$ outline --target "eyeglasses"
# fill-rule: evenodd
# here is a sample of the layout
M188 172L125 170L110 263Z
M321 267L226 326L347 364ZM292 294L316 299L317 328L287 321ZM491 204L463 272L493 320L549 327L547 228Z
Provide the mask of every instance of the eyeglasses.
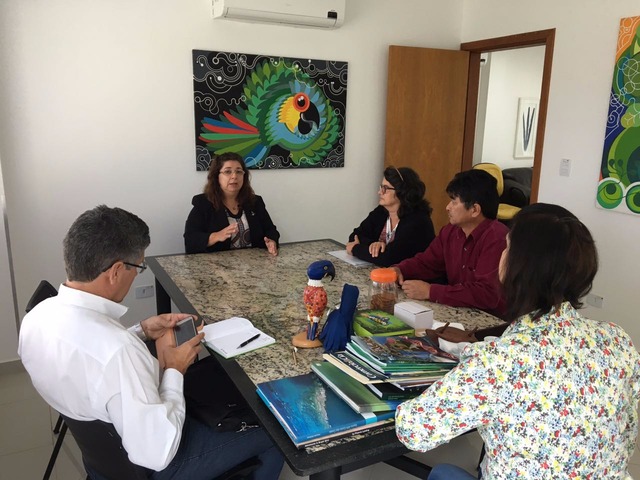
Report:
M395 191L396 189L392 187L382 184L379 187L379 191L380 191L384 194L386 194L388 190L392 190Z
M244 176L245 173L244 170L240 169L233 170L231 169L224 169L226 170L221 170L219 173L226 176L230 176L234 174L236 174L238 176Z
M146 262L143 261L142 264L139 265L132 263L122 261L124 262L122 263L128 266L133 267L137 269L137 273L140 274L146 270L148 268Z
M143 261L140 265L128 262L122 261L123 264L127 266L136 268L137 269L137 273L140 274L146 270L148 268L146 262ZM118 263L116 262L118 261L114 262L103 270L102 272L105 272L112 268L115 263Z

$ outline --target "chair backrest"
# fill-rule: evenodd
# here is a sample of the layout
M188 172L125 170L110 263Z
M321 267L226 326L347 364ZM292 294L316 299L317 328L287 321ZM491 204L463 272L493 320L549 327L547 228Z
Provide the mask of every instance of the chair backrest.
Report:
M32 295L27 304L25 310L27 313L34 308L37 304L46 299L52 297L56 296L58 293L56 289L46 280L42 280Z
M504 184L502 172L501 168L497 165L492 163L479 163L473 166L474 170L475 169L483 170L492 175L497 180L497 184L498 196L502 195L504 188Z
M131 463L125 450L122 445L121 438L112 424L98 420L90 421L78 421L63 415L64 420L81 450L84 464L103 477L110 480L144 480L148 479L151 471L143 467Z

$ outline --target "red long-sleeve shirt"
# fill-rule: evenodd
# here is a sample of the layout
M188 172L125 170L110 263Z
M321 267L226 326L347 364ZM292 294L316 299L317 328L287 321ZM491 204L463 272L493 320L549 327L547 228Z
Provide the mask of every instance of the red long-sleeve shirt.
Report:
M415 279L429 282L446 276L447 285L431 284L429 300L447 305L478 308L501 318L505 312L505 305L498 276L498 267L501 255L506 246L507 227L496 220L486 219L467 236L459 226L446 225L425 251L396 265L400 269L405 280Z

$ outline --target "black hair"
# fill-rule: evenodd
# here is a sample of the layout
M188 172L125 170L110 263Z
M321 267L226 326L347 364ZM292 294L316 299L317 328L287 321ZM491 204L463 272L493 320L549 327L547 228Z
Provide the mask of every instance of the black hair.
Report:
M562 302L569 301L576 309L582 306L581 300L591 289L593 280L598 270L598 257L595 243L587 227L565 208L552 204L538 203L523 208L513 219L509 236L509 248L506 256L502 281L508 308L508 318L512 320L527 313L533 313L535 318L547 313L553 308L557 308Z
M474 204L478 204L481 208L482 213L485 218L494 219L497 217L499 198L497 190L497 180L490 174L482 170L474 169L457 173L447 186L446 191L450 198L454 198L458 197L465 205L467 209L471 208Z
M398 211L398 217L401 218L410 213L423 210L431 214L432 209L428 201L424 198L426 190L425 185L414 170L408 167L403 167L397 168L389 165L384 171L384 177L395 189L395 193L400 202L400 207Z

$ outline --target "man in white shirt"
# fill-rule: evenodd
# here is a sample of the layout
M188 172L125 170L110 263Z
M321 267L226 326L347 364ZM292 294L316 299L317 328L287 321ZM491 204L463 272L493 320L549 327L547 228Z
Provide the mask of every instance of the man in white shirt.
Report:
M183 389L183 376L198 354L203 333L177 347L163 347L161 367L144 344L143 339L157 340L171 330L187 314L169 314L151 317L128 330L118 322L128 308L120 305L138 272L145 269L144 252L150 242L148 227L140 218L121 209L99 206L82 214L72 225L64 240L64 256L67 280L60 288L58 295L40 303L25 317L21 326L18 352L37 390L52 407L68 417L83 421L101 420L114 425L132 462L151 470L150 478L157 480L173 478L210 479L249 458L258 455L263 465L256 471L257 478L278 479L283 459L261 428L255 428L241 432L218 432L186 416Z

